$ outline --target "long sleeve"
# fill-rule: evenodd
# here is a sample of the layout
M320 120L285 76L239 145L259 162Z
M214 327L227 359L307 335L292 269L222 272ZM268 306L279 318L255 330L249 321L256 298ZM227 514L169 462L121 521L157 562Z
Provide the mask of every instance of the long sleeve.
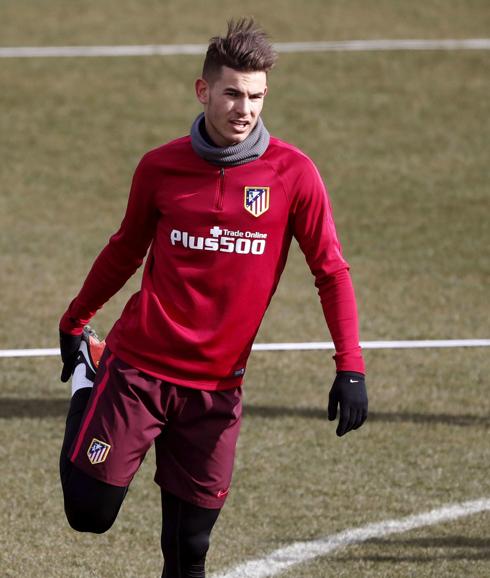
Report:
M336 350L335 359L337 371L356 371L364 373L365 369L359 341L358 316L355 295L349 271L349 266L343 257L336 231L329 197L318 171L311 162L308 170L303 172L299 181L299 190L293 204L293 233L300 245L315 280L325 318Z
M154 204L154 195L151 166L143 158L135 172L132 183L126 213L118 231L111 237L108 243L96 259L78 295L72 302L60 321L60 329L65 332L73 334L80 334L83 327L95 314L126 282L135 272L142 263L154 235L158 214Z

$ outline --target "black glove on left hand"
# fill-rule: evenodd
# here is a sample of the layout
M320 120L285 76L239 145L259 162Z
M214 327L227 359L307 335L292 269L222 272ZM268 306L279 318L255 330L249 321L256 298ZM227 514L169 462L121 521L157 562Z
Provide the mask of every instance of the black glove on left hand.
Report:
M62 382L67 382L70 378L73 372L75 362L77 357L77 353L81 343L82 335L73 335L60 331L60 347L63 366L60 378Z
M339 437L354 429L358 429L363 424L367 417L368 409L368 399L364 375L356 372L346 372L342 371L338 372L329 394L328 415L328 419L331 421L335 420L337 415L337 406L340 405L340 412L339 421L336 433Z

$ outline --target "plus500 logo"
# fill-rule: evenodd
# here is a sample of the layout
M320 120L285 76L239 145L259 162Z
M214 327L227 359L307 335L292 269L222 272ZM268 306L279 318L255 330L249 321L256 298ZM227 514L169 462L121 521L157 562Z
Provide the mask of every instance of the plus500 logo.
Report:
M227 253L262 255L265 251L267 234L265 234L237 231L229 231L215 227L210 230L211 237L194 236L184 231L173 229L170 234L170 240L173 246L180 245L186 248L194 250L217 251Z

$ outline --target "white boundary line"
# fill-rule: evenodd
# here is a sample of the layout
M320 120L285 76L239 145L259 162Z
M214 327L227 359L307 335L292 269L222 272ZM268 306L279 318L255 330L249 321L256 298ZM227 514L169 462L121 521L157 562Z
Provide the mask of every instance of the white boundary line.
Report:
M469 339L455 340L429 340L381 341L361 341L360 344L363 349L406 349L429 348L448 348L471 347L490 347L490 339ZM303 343L261 343L253 345L253 351L295 351L318 350L335 350L333 342L305 342ZM8 349L0 350L0 358L29 357L47 357L60 355L60 348L48 348L44 349Z
M280 53L328 52L351 51L357 52L362 51L424 50L490 50L490 38L474 38L470 39L390 39L368 40L333 41L275 43L274 48ZM202 44L186 44L164 45L124 45L102 46L59 46L37 47L20 46L16 47L0 47L0 58L93 57L151 56L188 55L200 55L205 53L208 45Z
M397 534L424 527L450 521L462 517L490 510L490 499L484 498L477 500L449 505L423 513L412 515L404 518L387 520L352 529L348 529L342 532L307 542L296 542L274 551L262 558L249 561L241 564L233 569L223 573L213 575L212 578L263 578L275 576L295 565L302 564L315 558L329 554L334 551L354 544L358 544L374 538L382 538L392 534Z
M60 348L50 348L48 349L10 349L0 350L0 358L30 357L41 357L60 356Z
M466 347L486 347L490 346L490 339L469 339L455 340L416 340L394 341L361 341L360 344L363 349L404 349L427 348L443 348ZM305 343L273 343L255 344L252 350L259 351L283 351L288 350L292 351L313 350L335 350L333 342L307 342Z

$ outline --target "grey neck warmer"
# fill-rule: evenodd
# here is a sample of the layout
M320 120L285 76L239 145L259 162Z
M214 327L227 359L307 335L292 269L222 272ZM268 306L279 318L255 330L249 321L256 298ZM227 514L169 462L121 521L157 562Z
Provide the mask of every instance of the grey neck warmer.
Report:
M269 144L270 136L260 117L256 125L252 131L244 141L238 144L226 147L218 147L210 143L203 135L203 131L205 135L204 118L204 113L201 113L195 120L191 128L191 142L193 150L201 157L209 163L225 167L238 166L258 159L266 150Z

